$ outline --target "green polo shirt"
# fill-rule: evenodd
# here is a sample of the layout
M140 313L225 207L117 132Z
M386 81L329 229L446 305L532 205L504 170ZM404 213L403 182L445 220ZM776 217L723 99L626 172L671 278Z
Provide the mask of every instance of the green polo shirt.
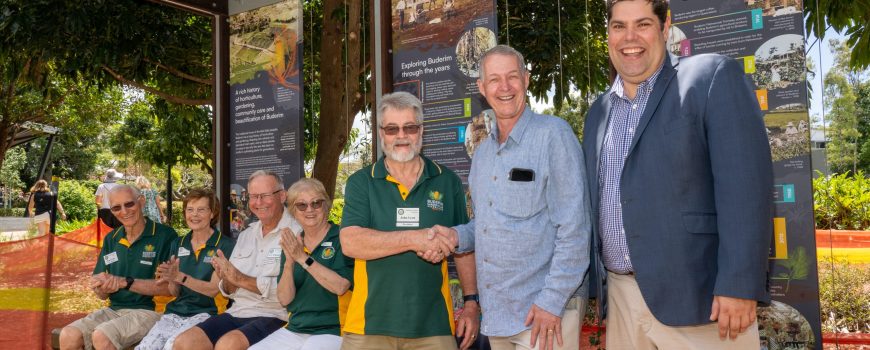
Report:
M171 227L156 223L146 217L145 228L137 240L131 243L127 239L123 225L112 231L104 238L102 247L94 271L94 275L103 272L122 277L132 277L136 279L154 279L157 266L168 259L171 255L170 246L173 240L177 238L177 234ZM148 296L121 289L109 296L110 306L113 310L128 309L155 309L155 304L152 296Z
M338 296L326 289L310 274L298 264L294 264L293 271L293 280L296 290L295 297L287 307L290 317L286 328L293 332L312 335L329 334L340 336L341 326L347 311L347 306L350 301L351 292ZM340 226L330 223L330 228L322 241L312 252L308 252L316 262L332 270L344 278L352 282L353 274L353 259L347 257L343 254L339 237ZM282 251L279 279L283 273L287 259Z
M454 334L454 326L446 259L439 264L431 264L418 257L415 252L407 252L369 261L356 259L354 270L354 290L349 308L344 331L348 333L382 335L407 338L449 335ZM342 227L358 226L386 232L403 230L429 228L437 224L449 227L466 223L468 219L464 191L459 177L450 170L424 157L424 167L421 176L413 188L408 190L387 173L383 157L376 163L353 174L347 181Z
M191 242L192 232L173 241L170 250L179 260L179 271L188 275L192 278L208 282L212 277L214 270L211 264L212 258L216 256L217 250L221 250L226 256L230 256L234 247L234 243L231 237L225 236L215 229L212 234L203 246L198 248L193 248ZM166 306L166 313L176 314L185 317L189 317L201 313L215 314L226 309L226 298L217 298L220 294L209 296L201 294L181 284L179 291L179 295Z

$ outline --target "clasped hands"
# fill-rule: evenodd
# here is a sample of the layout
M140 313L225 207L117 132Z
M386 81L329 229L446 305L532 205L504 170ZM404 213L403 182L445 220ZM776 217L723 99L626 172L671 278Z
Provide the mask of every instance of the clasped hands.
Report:
M90 288L101 297L105 297L118 291L123 286L127 283L124 278L110 274L106 272L102 272L91 276L90 281Z
M415 250L419 257L431 263L438 263L451 254L454 253L458 245L458 234L454 229L440 225L436 225L428 229L418 230L417 248Z
M211 263L219 279L223 281L223 285L224 291L231 295L233 293L238 289L241 273L232 263L230 263L221 250L217 250L216 254L212 259Z

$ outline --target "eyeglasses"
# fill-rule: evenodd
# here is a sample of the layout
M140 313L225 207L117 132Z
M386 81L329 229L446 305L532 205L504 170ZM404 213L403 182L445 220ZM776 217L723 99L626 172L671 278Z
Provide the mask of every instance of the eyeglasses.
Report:
M204 215L210 212L210 208L195 208L190 207L186 208L185 212L190 215Z
M110 207L110 211L114 213L117 213L121 211L123 206L124 208L131 209L135 206L136 206L137 203L134 199L133 201L129 201L124 203L120 205L117 205Z
M271 193L255 194L248 194L249 199L252 200L261 200L268 199L283 191L280 189Z
M323 199L316 199L318 200L314 200L309 203L301 202L294 203L295 208L299 211L303 212L307 210L309 206L314 210L316 210L321 209L325 200Z
M408 124L401 127L394 125L389 125L381 128L384 132L385 135L393 136L398 134L400 128L405 134L412 135L416 134L421 130L422 125L418 124Z

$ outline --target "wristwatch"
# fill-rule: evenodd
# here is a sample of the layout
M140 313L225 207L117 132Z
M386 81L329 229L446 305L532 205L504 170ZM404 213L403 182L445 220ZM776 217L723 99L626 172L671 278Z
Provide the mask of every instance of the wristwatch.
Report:
M463 296L463 300L464 302L473 301L479 304L480 303L478 294L471 294Z
M126 285L121 289L129 290L129 289L132 285L134 282L134 278L132 277L126 277Z
M314 260L313 258L309 256L304 262L301 266L305 269L307 270L314 262Z

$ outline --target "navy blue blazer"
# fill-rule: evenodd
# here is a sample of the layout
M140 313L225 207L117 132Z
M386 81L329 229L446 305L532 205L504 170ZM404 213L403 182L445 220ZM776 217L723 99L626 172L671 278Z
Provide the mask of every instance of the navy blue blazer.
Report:
M773 191L772 161L762 114L752 87L739 64L733 59L720 55L706 54L683 58L673 57L666 59L636 130L623 168L620 186L624 226L632 264L644 300L655 317L668 326L683 326L709 323L713 295L753 299L766 304L770 298L767 283L768 256L772 233ZM606 301L606 272L600 258L598 164L610 107L609 90L591 106L585 122L583 147L586 163L592 207L594 236L593 249L600 305Z

